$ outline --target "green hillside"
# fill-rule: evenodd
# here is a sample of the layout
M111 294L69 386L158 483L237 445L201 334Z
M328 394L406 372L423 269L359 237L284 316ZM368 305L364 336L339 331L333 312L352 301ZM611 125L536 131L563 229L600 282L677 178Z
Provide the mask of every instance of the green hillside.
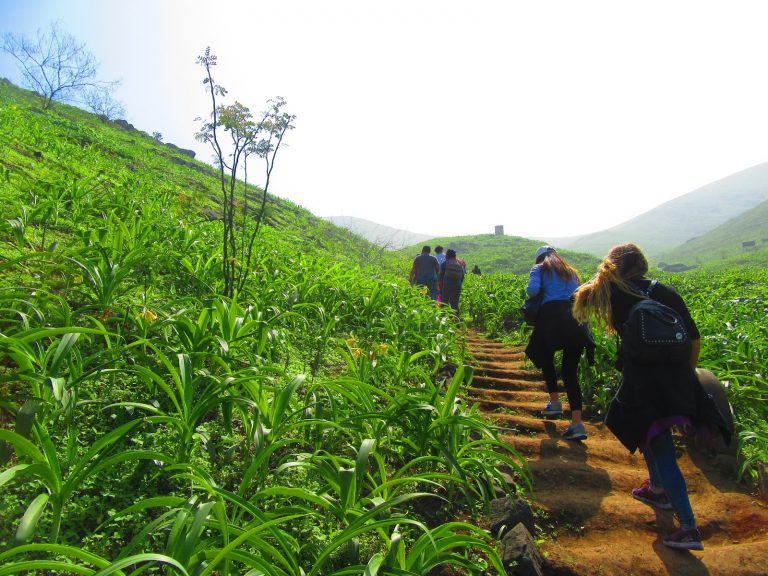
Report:
M166 196L172 199L174 207L193 226L216 217L221 192L217 175L209 165L193 159L172 145L159 142L146 133L121 124L107 121L75 107L58 104L48 113L43 112L35 95L2 79L0 86L0 195L4 202L5 232L10 234L9 223L17 218L49 219L57 224L48 232L64 242L67 236L57 237L56 229L67 208L78 202L79 197L111 196L114 202L128 188L149 199ZM391 254L342 228L337 227L289 201L270 195L267 202L266 223L288 236L294 236L297 245L303 252L326 251L340 261L359 263L376 259L393 270L403 267ZM262 190L249 185L249 196L255 203ZM20 198L16 192L25 189L26 196Z
M746 266L768 266L768 200L732 219L713 230L699 237L694 238L676 248L659 254L656 259L658 265L682 264L686 266L707 269Z
M4 209L0 230L0 573L119 574L317 575L375 571L421 573L458 565L475 573L504 569L491 534L468 521L489 508L492 497L530 492L532 479L525 458L504 442L463 393L472 378L456 317L407 283L409 259L373 245L280 198L269 197L265 225L257 227L252 219L262 191L253 187L237 199L238 248L254 235L252 258L224 250L217 181L209 167L145 134L58 103L44 111L39 97L0 82L0 196ZM243 279L228 293L222 271L235 266Z
M466 261L468 269L478 264L482 273L528 274L533 264L533 255L542 242L521 237L490 234L481 235L435 238L425 242L433 248L437 245L442 245L446 250L450 248L456 250L458 257ZM559 248L555 246L571 265L575 267L585 279L592 275L600 261L598 257L592 255ZM422 244L417 244L398 251L404 255L412 258L420 252Z

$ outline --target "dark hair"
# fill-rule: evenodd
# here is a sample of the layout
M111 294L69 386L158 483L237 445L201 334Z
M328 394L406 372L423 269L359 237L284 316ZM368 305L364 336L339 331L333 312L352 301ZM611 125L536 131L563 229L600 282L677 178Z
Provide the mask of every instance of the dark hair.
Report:
M640 278L644 276L648 271L648 263L646 258L640 249L634 244L629 243L613 247L606 258L614 263L617 267L622 278L629 280Z
M435 252L438 253L442 253L443 249L443 246L439 245L438 244L435 248Z
M430 253L431 251L431 247L427 245L424 245L422 249L422 253Z
M456 258L456 254L455 250L452 249L448 249L446 253L446 258L448 259L452 258Z
M540 256L536 262L542 266L542 271L550 272L556 274L565 282L567 282L574 277L578 282L578 270L572 266L558 253L554 249Z

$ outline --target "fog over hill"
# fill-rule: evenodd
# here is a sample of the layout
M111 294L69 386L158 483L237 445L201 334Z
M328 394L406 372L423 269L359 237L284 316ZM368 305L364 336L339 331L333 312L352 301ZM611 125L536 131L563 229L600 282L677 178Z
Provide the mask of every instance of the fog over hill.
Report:
M369 220L348 216L329 216L324 219L339 227L345 228L375 244L391 250L396 250L436 237L433 235L411 232L386 226Z
M768 199L768 161L728 176L664 203L623 223L605 230L579 237L536 237L539 241L570 250L602 257L616 244L631 242L638 244L652 260L687 255L688 250L676 251L678 247L704 236L736 218L745 215ZM397 249L434 239L433 235L415 233L386 226L367 220L346 216L336 216L325 218L334 224L347 229L378 245L391 249ZM750 229L744 240L734 237L734 241L748 240L754 235L761 242L764 237L757 226L757 230ZM616 202L631 203L632 199L617 194ZM701 258L701 250L696 256Z
M767 200L701 236L692 239L667 252L662 253L657 256L659 263L674 264L680 263L686 266L695 267L702 265L712 266L727 263L733 265L765 265L768 248L768 200Z
M603 257L613 245L629 242L637 243L652 259L692 239L703 235L753 208L768 199L768 161L746 169L716 181L667 202L630 220L611 228L575 239L548 239L555 245L566 246L570 249ZM617 197L616 201L632 203L630 198Z

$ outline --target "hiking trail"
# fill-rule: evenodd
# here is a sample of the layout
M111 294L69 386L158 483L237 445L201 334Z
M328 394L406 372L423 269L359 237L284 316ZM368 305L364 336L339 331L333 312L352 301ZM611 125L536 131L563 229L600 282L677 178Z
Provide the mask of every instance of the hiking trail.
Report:
M567 441L560 438L568 423L568 410L562 418L546 419L539 414L548 399L541 373L526 362L522 348L491 341L470 330L467 336L467 346L474 359L475 373L469 393L470 402L477 403L484 416L505 430L500 437L526 457L531 469L534 483L533 505L546 511L545 533L533 537L546 539L539 547L545 559L544 573L548 575L609 576L655 576L665 574L679 576L764 576L768 574L768 505L735 480L735 457L725 455L709 457L686 441L679 462L685 478L705 549L699 552L673 550L662 544L662 537L675 527L672 513L655 509L634 499L629 492L648 476L641 453L631 455L602 423L586 422L588 437L584 442Z

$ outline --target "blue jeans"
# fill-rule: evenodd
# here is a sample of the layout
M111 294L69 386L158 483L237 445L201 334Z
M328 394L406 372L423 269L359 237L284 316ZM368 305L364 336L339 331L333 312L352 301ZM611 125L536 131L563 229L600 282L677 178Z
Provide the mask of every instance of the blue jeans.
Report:
M668 428L661 431L651 440L643 453L648 469L651 486L663 488L670 503L680 522L682 528L692 528L696 526L694 514L689 500L686 483L678 465L674 443L670 429Z

